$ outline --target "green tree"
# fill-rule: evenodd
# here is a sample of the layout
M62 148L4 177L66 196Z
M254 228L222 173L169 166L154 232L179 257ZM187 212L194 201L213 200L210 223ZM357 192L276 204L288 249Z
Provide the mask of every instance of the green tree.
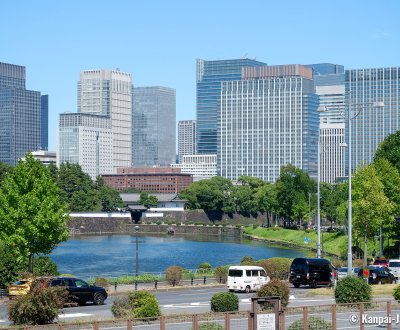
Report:
M0 162L0 185L7 175L8 174L12 172L13 168L14 167L10 165L2 162Z
M376 233L380 225L392 217L393 203L384 195L384 186L380 180L377 172L374 166L371 163L371 165L358 169L355 174L352 187L353 207L353 226L356 238L360 240L363 238L364 244L364 265L367 265L367 240Z
M62 194L61 195L62 201L68 204L70 211L82 212L83 211L96 211L99 207L98 196L93 182L89 175L83 172L81 166L78 164L62 163L58 172L58 178L57 182L62 190Z
M276 187L273 183L265 182L265 184L258 188L257 192L255 194L255 198L257 201L259 211L267 213L267 224L269 228L272 220L272 215L277 212L278 205L277 202L277 194Z
M276 182L277 197L278 211L279 215L283 217L291 224L294 219L301 219L302 214L304 217L304 201L308 201L308 193L314 193L316 185L306 172L303 171L290 164L281 167L280 175Z
M394 133L389 135L382 141L377 150L375 154L375 161L383 158L387 160L400 172L400 129Z
M6 177L0 189L0 241L2 241L18 255L17 260L21 262L24 259L29 258L30 270L32 270L32 256L39 253L46 254L50 253L59 243L67 239L68 235L68 231L67 222L69 218L66 205L60 199L60 190L51 177L48 171L43 164L28 153L25 161L20 160L12 173Z
M139 204L144 205L146 208L157 207L158 203L158 200L156 196L152 195L150 195L146 192L142 192L140 195L139 201Z
M123 201L118 192L114 189L105 185L103 178L99 176L96 179L95 185L97 190L99 203L101 208L101 212L111 212L118 208L121 208L125 206Z
M238 213L246 214L253 214L253 215L257 214L259 209L257 201L253 195L253 192L250 186L239 186L235 187L234 197L236 204L236 209Z
M340 205L347 202L348 194L347 184L337 184L323 183L320 185L321 205L321 212L326 218L326 219L330 221L332 226L333 222L339 223L342 219L340 215Z

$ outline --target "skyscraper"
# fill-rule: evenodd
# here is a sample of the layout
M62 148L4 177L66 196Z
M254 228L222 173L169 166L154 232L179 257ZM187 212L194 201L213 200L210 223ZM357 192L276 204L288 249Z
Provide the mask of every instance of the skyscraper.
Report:
M178 153L179 163L182 163L183 160L183 156L188 155L194 155L196 152L196 120L185 120L178 122Z
M218 173L222 176L232 180L237 180L241 175L254 176L273 183L279 176L281 166L291 164L307 172L312 176L316 176L318 127L318 97L315 92L311 69L298 65L286 65L284 66L268 66L257 68L244 68L243 80L222 82L221 109L219 115L219 130Z
M217 138L218 112L220 104L221 88L221 82L226 81L240 80L242 77L242 68L247 67L254 67L267 65L264 63L254 60L245 58L241 59L208 61L201 59L197 59L196 82L196 95L197 149L197 153L202 154L217 154Z
M133 89L132 150L132 164L136 167L161 166L168 166L176 161L176 94L175 89L164 87L157 86L153 87L138 87Z
M122 72L118 69L114 70L89 70L80 72L80 80L78 83L78 112L80 113L104 116L109 116L111 121L113 144L112 152L113 156L113 173L119 167L127 167L131 166L132 155L131 150L132 141L131 137L132 127L132 81L131 74Z
M42 95L41 98L41 122L40 120L41 127L40 132L41 130L41 138L40 149L43 150L48 150L48 98L49 100L48 95Z
M41 97L40 92L25 89L25 67L11 64L3 63L0 62L0 157L0 161L13 165L17 164L19 158L25 157L27 152L37 150L41 148Z
M389 68L377 68L346 70L345 74L346 92L346 104L351 106L352 130L351 142L352 144L352 170L355 170L358 166L370 163L373 159L376 150L379 144L384 138L400 129L400 67L391 67ZM371 102L384 102L384 108L375 108ZM348 143L348 128L346 125L346 140Z
M67 162L79 164L84 172L89 174L93 180L99 175L112 173L113 167L113 156L112 152L113 146L113 133L111 125L111 119L107 116L103 116L79 113L61 113L59 121L59 139L58 164Z

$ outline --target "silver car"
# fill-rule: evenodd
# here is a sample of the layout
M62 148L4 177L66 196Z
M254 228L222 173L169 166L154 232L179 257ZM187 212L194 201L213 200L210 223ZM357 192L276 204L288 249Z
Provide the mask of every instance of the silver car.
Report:
M347 276L348 274L347 270L349 269L346 267L342 267L338 269L338 280L343 278ZM354 267L353 266L351 275L354 276L358 276L358 271L359 273L360 268L356 267Z

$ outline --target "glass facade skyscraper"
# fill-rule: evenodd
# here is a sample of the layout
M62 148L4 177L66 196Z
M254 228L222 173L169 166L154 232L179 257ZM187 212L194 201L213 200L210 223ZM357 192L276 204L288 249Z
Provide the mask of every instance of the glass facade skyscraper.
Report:
M379 144L384 138L400 129L400 67L390 67L388 68L377 68L346 70L346 76L345 80L346 86L346 105L351 107L351 118L357 115L352 121L352 134L351 138L352 148L352 170L354 170L359 166L369 164L373 159L377 148ZM384 102L384 108L374 108L370 102ZM348 128L346 125L346 140L348 143Z
M153 87L137 87L133 89L132 146L132 164L136 167L163 166L168 166L176 161L176 94L175 89L164 87L157 86Z
M279 177L281 166L291 164L307 172L312 176L316 177L317 169L318 109L319 99L315 92L311 69L298 65L274 66L246 71L243 80L222 82L221 109L219 113L218 163L218 174L232 180L236 180L242 175L258 177L264 180L273 182Z
M13 165L17 164L19 158L24 158L27 152L37 150L41 148L41 98L40 92L25 89L25 67L6 63L0 63L0 157L0 161Z
M179 163L182 163L183 159L183 156L188 155L195 155L196 151L196 120L184 120L178 122L178 155Z
M42 95L41 98L41 146L40 150L48 150L48 98L49 100L48 95Z
M217 154L217 138L218 112L220 104L221 88L222 81L229 81L240 80L242 77L242 68L249 67L265 66L265 63L254 60L245 58L241 59L208 61L201 59L197 59L196 82L196 101L197 143L197 154Z

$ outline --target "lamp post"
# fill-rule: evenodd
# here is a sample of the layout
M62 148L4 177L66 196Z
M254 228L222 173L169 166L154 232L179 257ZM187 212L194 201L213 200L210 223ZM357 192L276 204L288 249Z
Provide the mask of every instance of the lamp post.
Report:
M357 104L352 105L350 100L348 108L348 118L347 116L348 124L348 181L349 185L348 194L348 249L347 266L347 270L348 276L352 275L352 172L352 166L351 162L352 160L351 156L352 136L352 122L360 113L363 108L370 105L374 108L379 108L384 106L384 102L373 102ZM352 107L358 110L352 118ZM366 251L363 252L366 253Z
M317 163L318 168L317 171L317 258L321 258L321 228L320 207L320 155L321 151L320 142L320 131L319 129L318 139L318 143L317 150L318 154Z
M137 277L138 275L139 264L138 261L138 236L139 226L135 226L134 229L135 229L136 243L136 265L135 272Z

